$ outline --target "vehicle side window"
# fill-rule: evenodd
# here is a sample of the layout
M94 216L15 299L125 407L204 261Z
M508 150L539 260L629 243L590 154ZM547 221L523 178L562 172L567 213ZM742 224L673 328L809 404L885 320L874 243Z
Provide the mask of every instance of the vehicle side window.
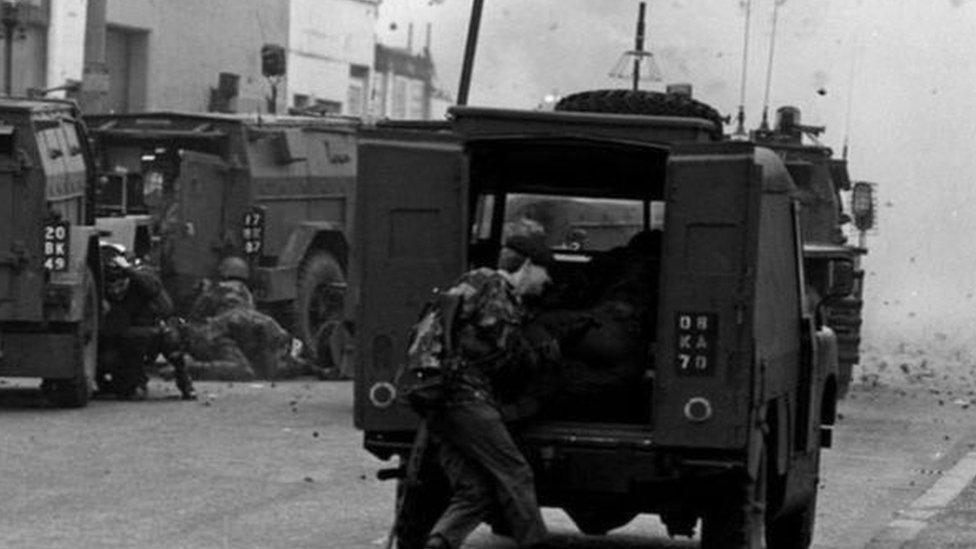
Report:
M71 121L65 121L62 127L64 140L65 150L64 158L69 172L83 172L85 169L85 160L79 134L78 128L76 123Z
M62 134L60 121L53 119L43 119L34 121L36 132L36 139L39 157L45 172L48 176L64 172L63 158L64 154L64 145L59 135Z

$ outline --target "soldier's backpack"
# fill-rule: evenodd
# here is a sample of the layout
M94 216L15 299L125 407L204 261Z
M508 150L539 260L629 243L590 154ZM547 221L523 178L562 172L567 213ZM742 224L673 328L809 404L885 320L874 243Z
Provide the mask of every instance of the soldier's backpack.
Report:
M397 375L397 392L414 411L424 414L443 405L446 399L446 385L450 378L457 370L455 353L454 326L461 308L462 296L454 292L435 292L434 296L424 306L417 321L411 329L406 360Z

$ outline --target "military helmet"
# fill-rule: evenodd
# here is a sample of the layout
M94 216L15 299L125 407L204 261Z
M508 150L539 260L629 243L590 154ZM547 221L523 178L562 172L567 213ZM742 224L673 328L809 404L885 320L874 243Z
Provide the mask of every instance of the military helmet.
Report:
M124 246L115 243L101 242L99 249L105 282L110 283L128 278L132 266L126 257L126 250Z
M218 266L217 272L220 279L225 280L230 280L235 279L243 281L249 280L250 276L250 269L248 263L243 259L237 256L230 256L223 259Z
M121 300L126 293L130 284L130 275L132 271L132 266L125 256L124 247L119 247L102 245L100 250L102 262L105 294L108 299L115 301Z

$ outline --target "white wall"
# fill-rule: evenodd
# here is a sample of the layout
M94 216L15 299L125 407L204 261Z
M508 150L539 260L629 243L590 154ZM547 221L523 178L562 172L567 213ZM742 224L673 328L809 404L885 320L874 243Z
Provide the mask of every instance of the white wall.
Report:
M50 22L47 40L48 60L46 70L47 87L61 86L67 79L81 80L83 71L84 57L84 41L87 0L50 0ZM50 94L54 97L64 97L63 92Z
M350 81L349 72L351 64L363 65L372 69L375 43L374 28L376 23L379 0L291 0L287 89L289 105L294 94L308 95L312 100L321 99L343 103L343 112L347 112L347 95Z
M239 110L248 111L264 108L264 97L270 94L268 83L261 74L260 49L263 43L287 43L288 4L280 0L164 0L109 0L107 18L109 24L148 31L146 66L142 68L147 76L147 110L166 109L204 111L208 105L211 88L217 86L219 72L228 72L240 75Z

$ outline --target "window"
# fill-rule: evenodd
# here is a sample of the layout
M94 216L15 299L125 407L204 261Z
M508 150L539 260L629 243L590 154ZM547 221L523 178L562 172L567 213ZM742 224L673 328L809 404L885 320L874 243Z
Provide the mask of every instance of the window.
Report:
M354 116L362 116L364 113L364 103L365 89L362 81L352 80L349 85L347 97L347 114Z
M550 195L524 194L509 194L506 200L504 235L527 231L544 230L551 248L574 251L605 251L615 247L626 245L630 239L644 228L644 206L641 200L607 199ZM663 202L651 202L652 219L654 210L663 211Z
M408 83L408 79L401 76L395 76L393 86L393 97L391 118L397 118L402 119L407 117L407 105Z
M425 82L421 80L411 79L409 83L409 104L407 117L413 119L424 119L426 114L425 110Z

